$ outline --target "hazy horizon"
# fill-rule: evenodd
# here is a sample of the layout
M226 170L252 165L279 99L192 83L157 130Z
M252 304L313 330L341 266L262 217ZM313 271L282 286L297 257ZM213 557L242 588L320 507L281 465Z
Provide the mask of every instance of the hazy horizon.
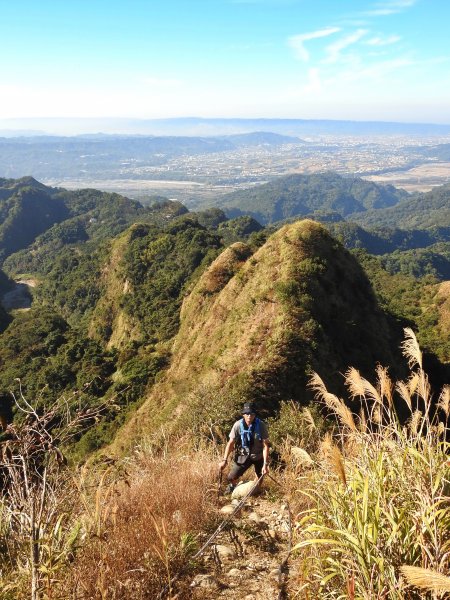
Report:
M303 136L315 138L322 136L337 135L376 136L390 136L395 135L448 137L450 133L450 124L392 121L358 120L258 118L209 118L188 116L164 119L144 119L79 117L72 118L50 117L46 118L0 119L0 137L69 136L97 135L184 136L212 136L240 134L258 132L271 132L296 137Z

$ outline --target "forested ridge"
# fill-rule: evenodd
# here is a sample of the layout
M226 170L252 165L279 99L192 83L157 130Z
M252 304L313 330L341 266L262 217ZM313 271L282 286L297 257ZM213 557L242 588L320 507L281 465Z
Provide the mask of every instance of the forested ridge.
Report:
M159 198L147 207L121 196L90 189L73 192L47 187L29 177L18 180L1 180L0 199L1 214L0 235L3 268L1 286L4 294L15 287L13 279L27 278L33 281L31 310L2 312L3 333L0 339L0 388L7 405L10 390L17 392L20 378L21 390L42 405L53 395L76 391L87 402L97 406L114 397L114 408L106 408L103 421L97 426L103 433L86 434L82 454L109 441L120 422L145 398L159 373L171 365L171 341L179 330L181 305L205 270L230 243L246 242L254 253L280 225L264 229L250 214L231 218L219 207L190 214L182 204ZM439 226L403 229L378 226L370 230L351 222L355 213L349 212L350 221L323 220L333 236L353 252L365 270L390 324L391 348L395 348L401 324L415 324L424 347L437 356L433 365L440 379L450 358L448 337L441 325L439 282L450 279L448 229L444 218L449 196L448 186L424 196L444 210ZM391 210L408 205L403 193L331 174L311 177L291 177L263 189L280 191L282 200L266 195L267 208L296 197L311 209L311 196L318 211L334 210L351 193L358 196L358 214ZM315 291L305 292L323 268L318 255L303 274L304 284L282 283L279 291L292 305L292 311L304 311ZM320 356L319 331L327 327L330 316L325 312L311 328L311 356ZM361 363L372 364L371 342L361 354ZM369 301L369 287L354 309ZM256 202L259 190L249 190L249 202ZM411 214L417 210L418 200L409 198ZM344 341L352 329L344 328L337 338ZM317 306L328 302L317 298ZM356 345L347 338L348 348ZM361 294L361 283L354 287Z
M221 197L218 202L218 206L224 209L228 215L249 214L265 225L293 217L309 217L314 218L316 214L323 217L348 218L352 215L374 209L380 209L395 205L401 200L407 197L407 193L392 186L382 186L354 177L344 177L330 171L329 173L306 175L301 174L284 176L263 185L256 186L249 190L238 191Z

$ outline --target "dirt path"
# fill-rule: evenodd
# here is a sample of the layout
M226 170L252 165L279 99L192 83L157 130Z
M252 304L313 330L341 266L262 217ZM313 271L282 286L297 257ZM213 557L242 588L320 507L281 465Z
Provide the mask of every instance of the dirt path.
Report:
M219 535L203 557L203 569L193 579L190 586L194 600L218 598L230 600L276 600L288 598L285 589L287 574L285 568L279 569L288 552L290 527L288 506L282 501L270 502L267 493L263 492L260 496L248 499L242 509ZM234 506L223 497L224 504L220 510L224 518L234 509L238 501L233 499Z

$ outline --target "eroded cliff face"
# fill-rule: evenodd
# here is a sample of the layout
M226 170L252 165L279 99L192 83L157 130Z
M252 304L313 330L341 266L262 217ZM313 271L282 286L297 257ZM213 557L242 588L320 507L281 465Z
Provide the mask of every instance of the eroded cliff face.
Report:
M134 340L141 341L144 337L137 320L126 314L121 305L124 295L133 292L123 266L123 256L133 231L133 226L124 233L120 235L113 241L108 259L102 270L102 281L103 293L93 313L89 329L89 336L106 344L107 348L120 348Z
M349 364L361 369L373 369L377 361L387 364L391 358L389 332L385 317L378 308L370 285L355 259L316 222L305 220L284 227L271 236L254 254L246 244L238 243L225 250L202 275L182 306L180 328L173 341L171 365L138 411L118 434L113 449L119 452L146 435L154 433L162 424L170 431L209 428L229 422L244 399L254 399L267 414L275 412L280 401L292 398L301 402L307 399L307 378L311 369L320 371L332 384Z
M438 309L439 319L439 327L443 337L446 336L448 340L450 329L450 281L445 281L437 286L437 293L435 297L436 304ZM450 355L446 358L450 361Z

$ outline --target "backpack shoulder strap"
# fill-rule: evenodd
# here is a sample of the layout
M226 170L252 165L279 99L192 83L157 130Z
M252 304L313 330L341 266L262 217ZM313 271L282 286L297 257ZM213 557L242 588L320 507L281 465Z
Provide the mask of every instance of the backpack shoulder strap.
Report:
M236 436L235 441L236 445L238 446L242 446L242 435L244 431L244 420L242 417L239 421L239 435Z
M255 434L258 438L260 440L262 439L261 432L261 422L259 418L257 417L256 417L254 422L255 426Z

